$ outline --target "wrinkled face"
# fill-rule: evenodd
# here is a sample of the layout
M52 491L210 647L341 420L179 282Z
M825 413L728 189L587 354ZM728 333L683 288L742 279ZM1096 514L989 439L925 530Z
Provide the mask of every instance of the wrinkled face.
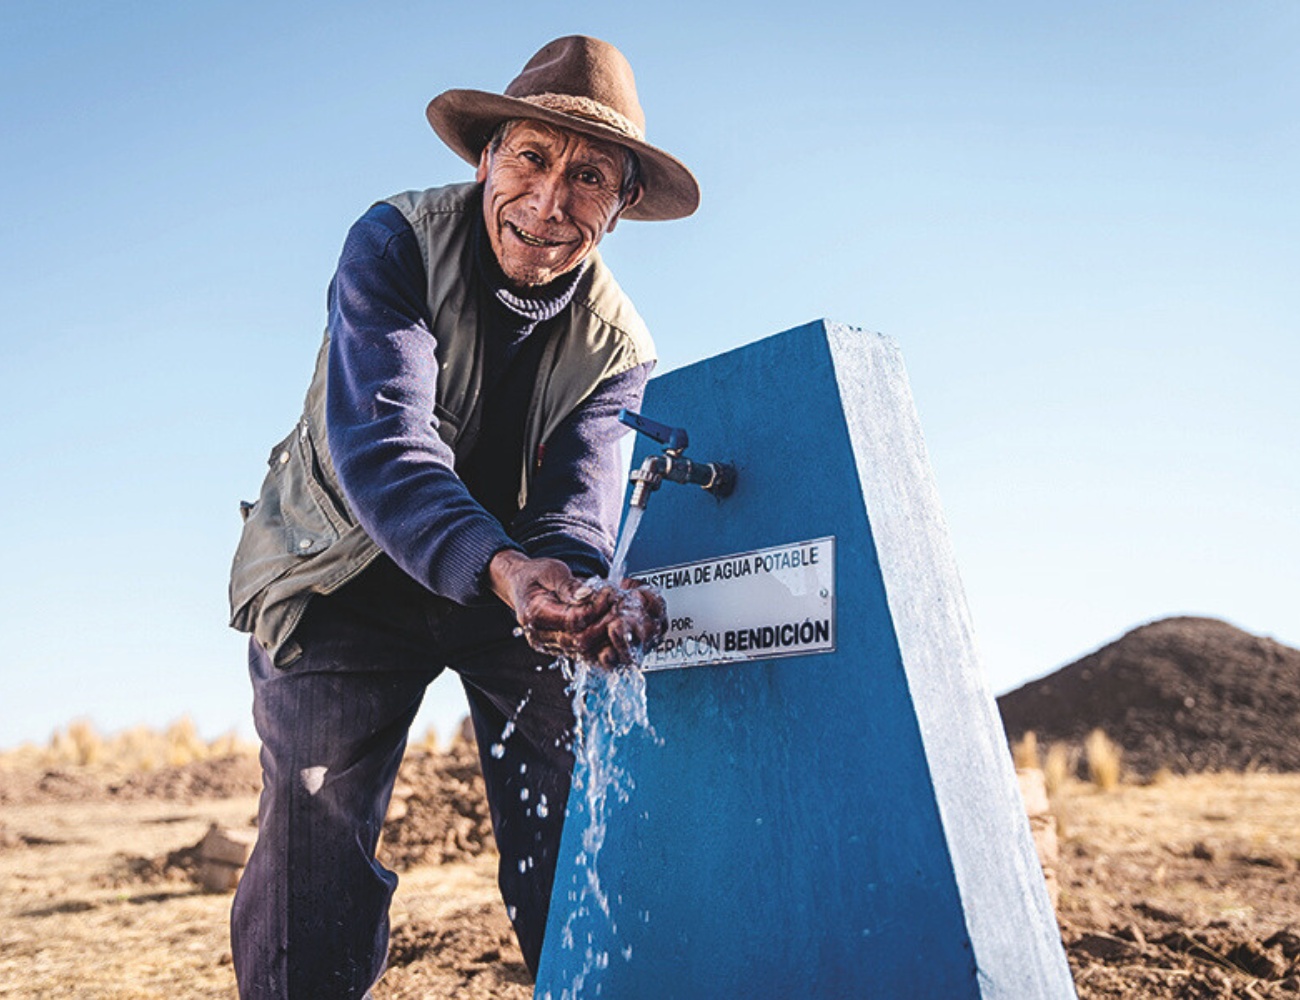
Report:
M517 286L542 285L578 266L614 226L621 211L636 201L637 191L626 202L620 197L625 155L619 147L534 121L521 121L510 127L496 150L484 149L475 176L484 186L484 218L491 247L506 277Z

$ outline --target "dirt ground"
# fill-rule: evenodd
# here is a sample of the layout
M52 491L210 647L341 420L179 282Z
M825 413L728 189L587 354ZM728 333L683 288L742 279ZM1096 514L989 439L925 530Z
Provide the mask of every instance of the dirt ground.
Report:
M1122 785L1109 793L1076 783L1053 802L1062 830L1060 873L1062 892L1059 915L1080 998L1264 998L1300 996L1300 775L1252 773L1172 777L1151 785Z
M210 824L248 825L256 810L256 798L247 794L231 799L178 802L140 799L34 803L4 806L0 838L0 997L95 1000L192 1000L235 996L227 929L231 894L206 894L189 880L184 853L201 839ZM395 926L389 972L375 994L376 1000L410 1000L428 997L521 1000L532 996L527 974L497 895L493 852L453 863L423 865L404 872L392 915Z
M1300 995L1300 775L1191 775L1103 793L1083 784L1069 784L1053 804L1062 824L1061 924L1081 998L1269 998ZM212 822L246 826L255 812L255 798L246 789L247 766L227 763L196 776L165 775L125 782L95 774L0 774L0 997L104 1000L230 998L235 994L226 927L230 895L203 893L189 881L188 854ZM478 843L479 817L461 814L460 840L445 837L425 851L415 850L410 822L393 852L404 868L393 913L395 927L389 972L375 992L376 1000L411 1000L421 997L526 999L532 991L496 893L492 845ZM426 796L431 774L440 773L466 797L476 792L463 756L439 762L424 758L417 764ZM412 795L408 816L436 807Z

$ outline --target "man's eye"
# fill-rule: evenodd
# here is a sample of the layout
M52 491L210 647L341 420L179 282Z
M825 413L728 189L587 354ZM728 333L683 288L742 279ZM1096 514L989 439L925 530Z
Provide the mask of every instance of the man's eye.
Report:
M533 150L523 150L520 154L522 158L536 165L542 165L544 162L541 156Z
M602 184L603 178L599 172L591 169L585 169L578 172L577 177L582 184L590 186L598 186Z

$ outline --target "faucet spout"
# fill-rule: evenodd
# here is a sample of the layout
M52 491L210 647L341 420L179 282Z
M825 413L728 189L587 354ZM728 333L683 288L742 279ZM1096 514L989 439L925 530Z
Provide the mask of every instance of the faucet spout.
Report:
M634 484L629 502L629 506L643 510L648 506L650 495L662 485L663 475L664 455L650 455L644 460L640 468L632 471L629 480Z
M718 498L727 497L734 491L736 480L736 468L731 463L693 462L682 454L687 445L688 437L684 429L665 426L624 409L619 414L619 420L666 446L663 453L647 456L639 468L630 473L630 480L634 485L629 502L630 506L644 510L648 504L650 495L658 490L664 480L681 484L698 485Z

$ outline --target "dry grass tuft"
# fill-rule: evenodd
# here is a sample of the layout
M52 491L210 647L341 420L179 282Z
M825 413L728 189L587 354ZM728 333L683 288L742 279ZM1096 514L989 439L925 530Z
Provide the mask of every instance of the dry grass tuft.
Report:
M1119 785L1122 774L1122 749L1111 740L1102 729L1098 728L1089 733L1085 741L1085 749L1089 778L1096 787L1103 791L1111 791Z
M180 766L208 757L208 746L199 736L191 717L185 716L170 725L163 734L167 765L172 766Z
M68 726L67 737L75 763L82 766L97 764L103 760L105 748L103 741L91 722L86 719L77 719Z
M52 768L95 767L128 772L146 772L165 766L179 766L201 760L255 752L256 747L243 741L232 731L209 742L203 740L192 720L187 716L174 722L161 732L146 726L137 726L108 737L103 736L88 719L79 719L54 732L46 746L40 747L30 743L0 753L0 766Z
M1044 770L1045 783L1049 797L1055 797L1062 793L1074 770L1071 760L1071 752L1065 743L1055 742L1049 746L1045 759Z
M1025 732L1019 741L1015 743L1012 749L1014 765L1018 770L1025 769L1039 769L1041 765L1036 733L1031 730Z
M146 726L136 726L117 735L112 742L112 752L114 761L123 767L132 770L151 771L161 766L164 758L163 745L165 739Z
M234 729L219 736L207 745L207 753L209 757L218 758L251 752L255 750L253 746L240 738Z

